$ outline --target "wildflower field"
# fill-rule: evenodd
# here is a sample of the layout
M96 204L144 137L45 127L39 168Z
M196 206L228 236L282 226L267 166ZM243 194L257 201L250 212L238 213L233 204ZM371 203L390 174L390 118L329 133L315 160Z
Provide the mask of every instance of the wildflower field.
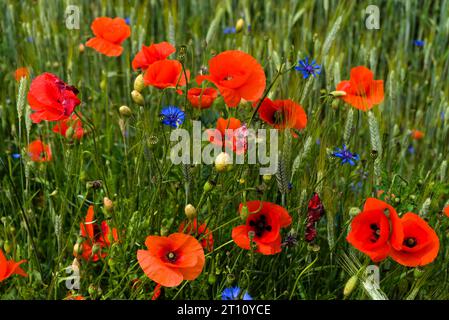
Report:
M130 1L50 0L0 1L0 221L0 299L100 300L109 299L150 300L320 300L449 299L449 192L447 155L449 136L449 1L411 0L378 1L296 0L166 0Z

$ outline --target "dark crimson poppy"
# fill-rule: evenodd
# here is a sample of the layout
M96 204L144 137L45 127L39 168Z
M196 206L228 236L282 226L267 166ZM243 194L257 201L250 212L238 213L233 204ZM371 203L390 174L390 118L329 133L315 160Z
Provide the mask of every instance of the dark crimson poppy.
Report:
M368 198L365 203L363 211L353 218L351 225L351 229L346 239L350 243L357 249L366 254L375 262L385 259L390 253L392 248L399 249L402 247L403 232L400 220L394 208L383 201L373 198Z
M157 236L147 236L145 243L147 250L137 250L137 259L144 273L152 280L165 287L173 287L177 286L184 280L194 280L201 274L205 261L205 257L203 248L199 242L192 236L182 233L173 233L167 237Z
M51 149L49 145L45 144L40 140L35 140L28 145L28 153L32 161L37 162L46 162L51 161L52 157L52 154Z
M437 235L433 229L429 226L427 222L417 215L410 212L399 218L403 229L403 240L400 248L396 249L392 248L390 255L393 260L405 266L410 267L424 266L434 261L438 254L439 248L439 240Z
M17 69L16 69L15 73L15 77L16 81L20 81L22 77L29 77L29 72L28 68L24 67L22 67Z
M10 277L11 275L16 274L26 277L27 277L27 273L19 266L23 263L27 261L25 260L21 260L18 262L13 261L15 260L7 260L2 250L0 248L0 282L1 282Z
M100 224L95 223L94 216L94 209L92 205L88 209L86 217L84 223L80 223L80 228L81 236L86 239L82 244L81 257L88 262L91 258L93 262L97 261L101 258L105 258L108 254L103 250L111 246L111 242L115 242L118 241L118 236L117 231L114 227L111 232L110 228L105 220ZM98 252L93 253L94 246L98 247ZM76 257L77 255L75 252L74 254Z
M83 137L84 133L84 129L83 129L81 120L79 119L77 115L73 114L70 118L59 121L53 128L52 131L56 133L58 133L69 139L73 139L72 138L80 140ZM69 137L67 137L68 129L70 128L72 129L68 132L72 135Z
M245 152L247 148L246 137L247 136L246 127L242 125L240 120L235 118L224 119L220 117L217 121L216 125L216 129L210 129L206 131L209 137L209 141L214 144L219 146L223 146L223 150L229 149L239 154Z
M254 234L253 240L256 245L256 252L266 255L271 255L281 252L281 240L280 229L289 226L292 220L286 209L273 203L261 201L249 201L246 203L249 214L246 220L246 224L233 228L232 233L232 238L237 245L242 248L248 250L250 249L250 242L249 231ZM239 211L241 215L242 212L243 204L240 204Z
M383 80L374 80L373 72L364 66L357 66L359 67L352 68L350 74L350 80L342 81L337 85L336 90L346 92L346 95L340 97L345 101L345 102L362 111L366 111L379 104L383 101L384 95Z
M192 107L200 109L206 109L210 107L213 103L216 98L217 98L218 94L216 90L212 88L190 88L187 93L187 97L190 102L192 106Z
M140 69L145 71L149 66L155 62L161 60L165 60L169 56L177 50L170 43L166 42L160 42L162 43L152 44L150 46L146 46L142 45L142 49L138 52L132 62L132 66L134 70Z
M161 60L155 62L149 66L144 75L144 82L146 85L150 85L160 89L168 88L172 88L185 86L190 76L190 72L186 70L187 79L182 70L182 66L180 62L176 60ZM183 92L179 89L177 91L180 95Z
M122 42L131 35L131 29L126 23L124 19L120 18L98 17L92 22L91 27L95 37L87 41L86 45L107 56L120 56L123 51Z
M294 129L301 130L305 128L307 124L307 116L304 110L300 105L289 99L285 100L270 100L269 98L265 98L261 104L258 111L260 118L267 123L273 127L277 129Z
M27 96L29 105L35 113L31 114L30 117L34 123L38 123L43 120L50 121L57 121L70 118L76 106L77 106L82 102L77 98L78 90L74 87L68 85L56 76L50 73L43 73L34 79L31 84L30 89Z
M212 82L219 90L224 99L225 103L230 107L237 107L242 99L253 102L261 98L266 85L266 79L264 71L262 67L253 56L238 50L229 50L219 54L209 60L209 75L200 75L195 78L199 85L205 80Z
M180 226L177 232L184 233L195 236L196 238L200 238L201 244L203 248L208 250L210 253L213 249L213 246L214 242L212 233L209 232L211 231L207 228L206 223L204 223L198 226L197 219L195 219L191 222L183 223L180 224Z

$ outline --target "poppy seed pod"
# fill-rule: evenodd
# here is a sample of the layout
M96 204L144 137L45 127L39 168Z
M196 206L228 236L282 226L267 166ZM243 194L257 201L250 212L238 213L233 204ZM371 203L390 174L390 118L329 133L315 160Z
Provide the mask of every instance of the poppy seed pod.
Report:
M195 207L193 205L189 204L188 203L185 207L184 211L186 216L189 220L193 220L197 215L197 211Z
M211 191L215 186L215 182L211 181L207 181L204 186L203 189L204 192L206 193Z
M349 296L353 291L356 287L357 285L358 279L356 275L354 275L346 282L343 293L345 297Z
M134 89L131 93L132 98L135 103L142 106L144 105L144 98L139 91L135 90Z
M264 182L269 183L267 182L271 181L272 175L263 175L263 177L262 177Z
M136 78L134 82L134 90L140 92L144 89L145 85L144 81L143 76L142 74L139 74Z
M215 162L215 169L219 172L227 171L231 170L232 166L232 160L231 156L227 153L225 152L221 152L216 158L214 164Z
M75 132L73 128L74 127L68 127L65 134L66 139L71 140L72 140L73 136Z
M132 113L131 109L127 106L122 106L119 108L119 112L122 117L129 117L133 114Z
M236 33L238 33L242 31L244 26L245 22L241 17L240 20L239 18L236 24L236 28L235 26Z
M92 256L99 253L101 249L101 246L97 243L93 245L92 250Z

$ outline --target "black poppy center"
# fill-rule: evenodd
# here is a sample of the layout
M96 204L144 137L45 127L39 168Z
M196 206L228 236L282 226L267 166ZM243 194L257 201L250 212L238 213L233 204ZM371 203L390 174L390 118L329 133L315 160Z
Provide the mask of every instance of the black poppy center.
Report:
M102 232L98 224L93 224L93 230L94 238L95 242L99 242L100 241L102 236Z
M370 225L370 229L372 230L372 235L371 233L370 241L374 243L380 238L380 227L378 226L379 225L374 223Z
M258 237L261 237L264 233L265 232L270 232L272 229L271 225L269 225L265 216L266 215L260 215L259 217L255 219L250 221L249 225L254 228L255 235Z
M284 123L284 120L285 118L283 110L277 110L273 115L273 122L276 124L280 124Z
M409 248L412 248L416 246L417 245L417 241L416 238L410 237L409 237L404 240L403 244Z
M174 263L176 261L177 257L175 253L173 252L168 252L166 255L167 260L172 263Z

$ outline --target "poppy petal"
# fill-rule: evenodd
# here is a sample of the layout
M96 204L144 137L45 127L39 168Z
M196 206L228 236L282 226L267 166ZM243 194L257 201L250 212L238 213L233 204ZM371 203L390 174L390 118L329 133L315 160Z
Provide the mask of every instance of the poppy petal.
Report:
M160 260L151 255L151 253L147 250L137 250L137 257L139 264L144 272L149 278L165 287L174 287L179 285L183 280L183 276L178 270L167 267L166 265L160 262Z

